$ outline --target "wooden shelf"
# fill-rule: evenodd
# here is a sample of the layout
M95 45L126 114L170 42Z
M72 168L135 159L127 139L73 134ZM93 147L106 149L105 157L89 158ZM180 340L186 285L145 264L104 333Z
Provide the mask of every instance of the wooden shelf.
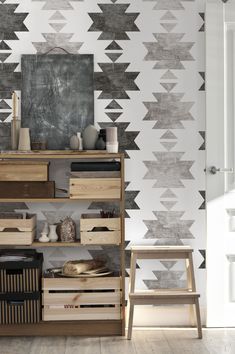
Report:
M92 193L82 194L82 198L74 199L70 199L68 194L60 194L65 197L45 198L0 198L0 203L64 203L99 202L119 203L120 209L120 244L103 244L99 243L81 244L80 240L74 243L58 242L41 243L37 240L30 245L0 245L0 248L4 247L19 248L57 248L72 248L100 246L104 247L107 246L118 247L118 251L120 255L119 282L119 290L123 289L118 296L118 310L115 308L118 312L113 314L107 318L113 318L113 320L101 320L106 316L94 317L95 318L100 318L100 320L88 320L88 316L79 322L77 317L75 321L70 321L74 316L68 317L67 312L66 315L69 320L62 321L61 318L57 321L43 321L33 324L22 324L0 325L0 336L46 336L61 335L92 336L125 335L125 242L124 244L125 224L124 216L125 210L125 193L124 170L124 153L109 153L105 151L78 151L65 150L61 151L0 151L0 160L5 160L8 162L15 160L21 161L26 160L44 160L46 161L55 159L76 160L95 160L99 161L118 159L121 164L120 178L119 188L121 192L113 195L109 194L94 194L98 198L91 197ZM113 242L109 238L106 242ZM106 198L110 196L115 198Z
M123 157L123 153L109 153L104 150L90 150L82 151L62 150L43 150L39 151L26 151L28 152L20 151L0 151L0 159L84 159L88 158L101 159L117 158L119 159Z
M36 202L55 203L59 202L57 203L64 202L62 203L69 202L76 202L80 201L84 202L86 201L88 202L93 201L112 202L117 201L115 202L119 202L122 200L120 199L97 198L85 199L79 199L61 198L21 198L15 199L11 198L8 199L4 198L0 198L0 202L10 203L15 202Z
M28 247L74 247L72 248L76 247L99 246L120 246L116 244L101 244L103 245L96 243L98 244L82 244L79 242L50 242L46 243L40 242L34 242Z
M0 336L54 336L120 336L124 336L125 332L123 329L122 320L86 320L82 321L54 321L42 322L33 324L20 324L4 325L0 325Z

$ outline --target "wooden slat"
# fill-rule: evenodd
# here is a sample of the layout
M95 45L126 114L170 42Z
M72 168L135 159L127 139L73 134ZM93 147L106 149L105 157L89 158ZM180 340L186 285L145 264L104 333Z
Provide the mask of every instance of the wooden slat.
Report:
M133 252L147 252L147 253L151 251L152 252L157 252L155 253L162 252L169 252L167 253L181 251L193 252L193 249L189 246L147 246L141 245L139 246L131 246L132 253Z
M122 322L119 318L119 320L102 320L80 321L49 321L32 324L10 325L0 325L0 336L90 336L109 336L122 335Z
M0 232L0 245L31 245L35 237L36 233L36 229L34 229L34 230L26 232L4 232L6 231Z
M172 298L182 298L191 297L193 298L200 297L200 295L199 293L187 291L183 292L177 291L173 291L171 289L167 290L158 292L157 290L138 291L129 294L130 298L144 298L148 299L157 298L162 299L167 297Z
M0 155L0 159L23 159L21 158L28 159L69 159L67 158L76 159L83 159L88 158L93 159L91 158L97 159L97 158L101 159L120 158L123 156L123 153L109 153L103 150L102 151L98 150L70 151L72 150L42 150L40 151L34 151L24 152L16 151L18 152L8 151L1 151Z
M81 243L84 244L114 244L119 245L121 241L121 236L120 231L116 231L90 232L86 232L82 231L80 234Z
M120 319L120 308L112 307L114 308L84 308L72 309L68 308L64 309L56 308L53 309L51 308L47 310L43 310L43 320L45 321L68 320L113 320L117 319L116 320Z
M106 290L115 289L120 289L120 278L118 277L102 277L100 278L47 278L43 278L42 281L42 289L45 290L89 290L108 289Z
M1 219L1 216L0 219L0 230L2 231L6 228L16 228L20 231L32 231L36 226L37 216L34 214L28 214L28 217L25 219Z
M117 198L117 199L121 197L121 178L98 178L82 179L70 178L70 199L78 199L82 198L83 199L104 198L108 199Z
M0 181L47 181L48 179L48 162L18 161L0 161Z
M99 214L83 214L81 215L80 224L80 231L92 231L94 227L106 227L110 230L114 230L116 231L120 230L121 225L121 221L120 218L101 218Z
M93 305L106 304L114 305L119 304L120 306L120 291L118 292L107 292L101 293L103 292L95 293L48 293L48 292L43 294L42 299L42 304L45 305L86 305L95 304Z

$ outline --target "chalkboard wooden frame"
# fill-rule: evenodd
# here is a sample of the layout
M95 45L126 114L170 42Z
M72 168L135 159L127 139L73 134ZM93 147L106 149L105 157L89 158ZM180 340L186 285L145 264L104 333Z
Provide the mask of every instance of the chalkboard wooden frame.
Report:
M22 96L21 105L22 127L30 127L31 141L40 141L46 139L47 145L47 149L54 150L62 150L69 147L69 140L72 135L82 131L88 125L94 123L94 62L93 55L89 54L55 54L45 55L22 55L21 61L22 79Z

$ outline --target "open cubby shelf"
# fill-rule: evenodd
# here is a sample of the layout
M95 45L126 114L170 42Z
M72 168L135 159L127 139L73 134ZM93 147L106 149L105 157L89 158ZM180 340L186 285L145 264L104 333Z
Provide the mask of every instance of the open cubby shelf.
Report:
M112 305L115 300L116 304L111 306L115 310L109 310L109 306L105 308L103 318L107 312L107 319L97 319L101 310L94 310L93 319L73 320L54 321L53 319L46 321L41 321L37 323L11 324L0 325L0 336L51 336L55 335L98 336L104 336L125 335L125 238L124 234L125 222L125 192L124 169L124 153L108 153L105 151L66 151L32 151L28 152L4 151L0 151L0 159L9 161L14 160L40 159L47 160L59 159L90 160L100 161L105 159L109 160L116 159L121 162L120 181L118 187L120 190L120 198L105 198L100 198L92 197L72 199L60 197L52 198L10 198L6 199L0 198L0 202L9 203L23 202L34 203L64 203L71 202L75 203L89 201L99 201L119 204L120 224L120 238L119 243L106 244L98 243L86 244L79 241L72 243L58 242L42 243L35 240L30 246L18 245L0 245L4 248L31 248L62 247L67 248L101 246L117 246L120 257L120 267L118 271L120 273L119 284L114 285L114 292L117 295L109 295L107 298ZM106 289L113 286L111 278L104 276L102 285L104 297L106 297ZM90 284L90 278L82 278L81 284ZM87 301L93 301L94 294L87 298L85 290L84 296ZM82 305L81 312L90 315L91 309L86 312ZM101 295L97 295L97 299L94 303L105 300L100 299ZM47 292L43 288L42 299ZM70 307L66 316L73 312ZM92 286L97 283L100 281L93 280ZM110 312L113 319L108 318ZM102 179L99 179L99 183L102 183ZM62 301L57 299L56 301Z

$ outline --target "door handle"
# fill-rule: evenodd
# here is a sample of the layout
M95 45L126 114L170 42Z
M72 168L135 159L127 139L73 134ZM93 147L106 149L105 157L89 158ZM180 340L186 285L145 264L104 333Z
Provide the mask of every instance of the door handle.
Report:
M232 168L216 168L215 166L211 166L208 170L211 174L216 174L217 172L228 173L233 173L234 171L234 169Z

